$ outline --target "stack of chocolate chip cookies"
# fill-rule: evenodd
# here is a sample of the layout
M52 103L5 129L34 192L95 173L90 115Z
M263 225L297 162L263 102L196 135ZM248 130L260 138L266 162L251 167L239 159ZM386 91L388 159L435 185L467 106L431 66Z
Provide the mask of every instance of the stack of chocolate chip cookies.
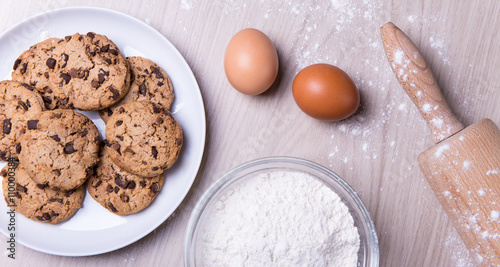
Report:
M16 211L33 220L55 224L71 218L82 206L86 189L92 197L105 208L118 215L126 215L136 213L147 207L162 189L165 178L163 172L174 164L178 157L183 143L182 128L169 112L174 96L172 84L166 72L153 61L140 57L124 57L116 45L105 36L90 32L85 35L77 33L61 39L51 38L36 44L19 56L13 67L12 80L0 81L0 121L2 128L0 135L0 160L5 161L18 161L14 173L7 166L2 170L4 198L8 205L16 207ZM106 124L106 140L101 141L97 128L89 118L73 109L97 111Z

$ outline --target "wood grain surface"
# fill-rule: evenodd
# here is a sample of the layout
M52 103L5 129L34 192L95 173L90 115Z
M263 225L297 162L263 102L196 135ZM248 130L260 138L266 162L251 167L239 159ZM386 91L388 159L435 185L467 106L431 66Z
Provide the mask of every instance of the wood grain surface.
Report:
M109 8L128 14L148 23L171 41L186 59L198 80L204 100L208 126L205 154L197 177L188 195L170 218L150 234L133 244L113 252L90 257L59 257L35 251L18 244L17 259L13 260L0 253L0 266L183 266L182 253L184 233L191 210L205 190L224 173L237 165L253 159L275 155L294 156L312 160L335 171L355 189L367 207L374 221L379 238L381 266L476 266L418 167L417 155L435 143L423 119L396 79L385 56L378 28L391 20L412 39L428 62L451 109L465 126L486 117L499 125L500 76L498 72L500 65L500 16L500 1L435 1L329 0L307 1L292 0L258 1L229 0L133 1L83 1L49 0L43 1L3 1L0 10L0 28L2 32L23 20L44 11L66 6L85 5ZM322 62L336 65L348 73L360 89L361 107L353 117L339 122L323 122L315 120L302 113L295 104L291 92L292 79L304 66ZM223 57L226 44L237 31L247 27L255 27L266 33L276 46L280 61L278 79L269 91L259 96L242 95L230 87L223 70ZM6 245L6 238L2 235L0 242Z

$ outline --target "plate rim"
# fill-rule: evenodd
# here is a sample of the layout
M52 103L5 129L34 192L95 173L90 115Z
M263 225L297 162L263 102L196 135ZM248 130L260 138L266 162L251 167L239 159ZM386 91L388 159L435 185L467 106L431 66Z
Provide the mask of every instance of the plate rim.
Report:
M201 90L195 75L185 58L171 41L152 26L137 18L131 15L112 9L100 7L86 6L73 6L67 7L57 8L43 11L26 18L4 30L0 35L0 39L6 38L4 37L18 28L22 28L28 22L40 17L60 12L82 11L91 12L101 12L110 13L116 16L122 17L149 29L158 37L162 39L172 47L173 51L189 71L188 77L196 84L195 92L197 102L199 102L202 116L200 119L202 123L199 127L203 131L201 141L202 147L194 162L197 167L190 183L182 194L182 197L175 203L173 211L167 215L165 215L148 229L134 236L129 240L106 249L88 251L81 253L73 253L50 250L28 244L22 240L16 240L16 242L30 249L48 254L60 256L77 256L75 257L97 255L115 251L130 245L150 234L168 219L179 207L186 198L194 183L199 173L203 159L205 155L206 142L207 122L205 106ZM8 237L8 233L4 231L4 227L0 227L0 232L6 237Z

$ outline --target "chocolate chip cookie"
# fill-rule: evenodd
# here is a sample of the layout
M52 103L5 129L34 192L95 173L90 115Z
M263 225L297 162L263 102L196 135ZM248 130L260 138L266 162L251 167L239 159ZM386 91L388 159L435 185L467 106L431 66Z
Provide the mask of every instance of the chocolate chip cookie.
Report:
M85 187L81 186L75 189L66 192L53 190L35 182L29 178L24 166L21 164L14 170L8 170L9 166L5 166L0 173L4 177L2 183L4 199L8 205L16 206L15 210L26 217L35 221L53 224L59 223L67 220L73 216L82 206L85 195Z
M130 76L128 64L125 58L114 43L105 36L91 32L84 35L77 33L73 35L65 37L56 47L53 52L53 56L56 63L54 67L55 75L50 76L50 82L55 89L63 91L67 98L69 103L75 108L83 110L99 110L110 106L117 102L128 92L130 85Z
M170 109L171 104L173 103L174 97L173 87L169 77L165 71L153 61L142 57L135 56L126 58L129 64L131 76L131 80L130 89L123 99L106 109L98 111L100 116L106 123L108 119L117 108L122 105L133 101L144 100L148 100L166 109Z
M105 36L90 32L84 35L78 33L61 39L51 38L36 44L22 54L14 63L12 79L33 86L41 95L48 109L65 108L75 108L83 110L97 110L109 107L118 101L128 92L130 85L130 75L127 61L114 43Z
M57 38L50 38L32 46L24 52L15 60L12 75L12 80L29 85L33 88L40 94L48 109L53 109L60 106L64 107L68 105L68 101L64 92L53 86L50 81L51 77L56 75L55 70L56 62L54 52L54 50L61 40Z
M162 174L164 170L170 168L177 159L183 143L182 128L172 116L169 111L160 107L155 103L147 101L135 101L123 105L118 108L109 119L106 125L106 137L111 147L110 156L115 164L127 171L143 177L153 177Z
M163 174L150 178L146 178L135 175L125 171L112 162L110 155L110 147L103 145L100 152L101 156L95 174L88 179L87 184L87 189L90 195L99 203L104 207L114 213L122 216L136 213L148 207L153 201L163 186L164 178Z
M70 190L82 185L93 172L98 160L99 141L99 137L97 129L90 119L83 115L68 109L58 109L54 110L41 112L39 116L26 121L27 132L21 138L21 152L19 155L19 160L24 166L28 174L35 182L56 190Z
M45 109L42 99L38 93L34 92L30 86L26 84L22 84L14 81L0 81L0 121L2 129L0 133L0 160L6 161L10 157L17 157L21 149L19 137L26 132L26 121L29 120L40 113Z

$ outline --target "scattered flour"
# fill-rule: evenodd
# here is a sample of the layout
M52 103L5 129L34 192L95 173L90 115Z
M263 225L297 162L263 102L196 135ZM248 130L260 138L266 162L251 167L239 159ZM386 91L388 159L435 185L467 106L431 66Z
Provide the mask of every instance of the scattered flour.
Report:
M441 128L442 128L444 122L442 118L433 118L431 121L436 127Z
M203 241L204 245L203 258L204 266L357 266L360 241L358 232L352 217L347 208L336 193L319 181L307 174L296 172L269 172L246 180L218 200L216 208L207 218Z
M441 145L436 149L435 154L434 153L435 158L440 158L445 151L450 149L450 146L448 144L444 144L442 145Z
M488 170L486 174L486 175L497 174L500 172L500 169L497 168L497 169Z
M405 54L404 53L402 50L397 50L394 54L394 60L396 64L401 65L403 64L403 59Z
M426 104L422 105L422 108L425 113L430 113L432 110L432 105L428 103L424 103Z
M490 217L491 217L491 221L498 221L500 218L500 213L497 211L492 211Z
M463 169L466 171L468 171L472 162L468 161L464 161L463 164Z
M193 8L194 8L195 5L194 2L187 0L181 0L181 3L180 8L183 10L189 10Z
M485 190L481 189L479 190L478 191L478 195L480 196L484 196L486 194Z

